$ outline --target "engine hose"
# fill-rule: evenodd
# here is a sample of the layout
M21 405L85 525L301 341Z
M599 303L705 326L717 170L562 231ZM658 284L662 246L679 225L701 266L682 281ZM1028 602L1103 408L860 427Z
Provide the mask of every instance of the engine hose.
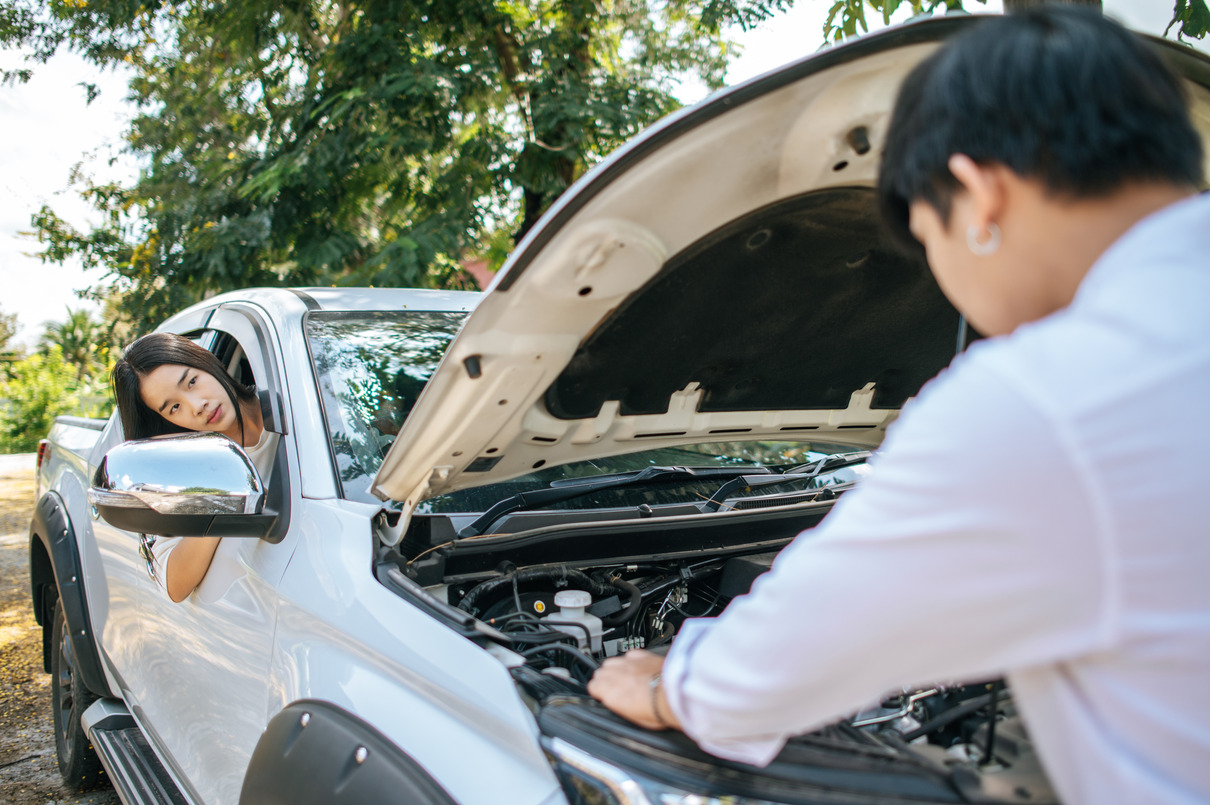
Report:
M918 728L902 734L901 737L905 742L909 742L934 731L943 728L949 724L972 713L981 708L990 704L994 705L995 699L994 693L972 697L943 712L926 722Z
M520 652L523 656L531 657L537 654L552 651L561 651L579 662L591 671L595 671L600 665L597 661L587 654L565 643L551 643L551 644L526 648Z
M584 572L563 566L520 569L505 575L482 582L469 590L456 607L475 615L479 614L478 602L486 598L490 599L502 588L511 588L514 583L549 582L565 584L568 588L585 590L598 597L613 594L613 585L596 580Z
M638 587L632 583L619 578L611 580L611 585L629 596L625 606L621 611L602 618L603 625L607 627L616 627L633 619L638 613L642 603L642 594Z

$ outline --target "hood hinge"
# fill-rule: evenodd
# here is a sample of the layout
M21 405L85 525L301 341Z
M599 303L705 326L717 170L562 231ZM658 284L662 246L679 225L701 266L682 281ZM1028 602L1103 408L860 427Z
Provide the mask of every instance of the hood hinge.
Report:
M373 517L372 522L375 537L384 545L392 547L399 543L407 526L407 520L401 516L403 511L383 508L379 510Z

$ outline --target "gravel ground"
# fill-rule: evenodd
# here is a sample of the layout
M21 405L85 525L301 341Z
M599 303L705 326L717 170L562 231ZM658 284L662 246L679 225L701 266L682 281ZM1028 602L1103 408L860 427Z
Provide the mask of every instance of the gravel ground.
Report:
M63 790L57 768L51 719L50 676L42 671L41 629L34 620L29 596L28 553L28 530L34 504L34 454L0 456L0 805L119 805L120 801L113 789L107 786L82 796Z

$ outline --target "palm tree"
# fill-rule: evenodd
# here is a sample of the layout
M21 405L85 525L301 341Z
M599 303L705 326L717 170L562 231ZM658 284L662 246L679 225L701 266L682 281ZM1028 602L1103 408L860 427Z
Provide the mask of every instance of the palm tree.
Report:
M19 329L18 315L0 312L0 383L6 377L9 365L19 359L22 351L17 345L12 343Z
M73 310L67 308L67 319L63 322L47 322L45 333L41 340L41 346L58 345L61 349L64 360L76 366L77 378L82 380L97 361L98 357L97 352L98 347L104 346L107 339L104 326L93 318L91 313L85 309Z

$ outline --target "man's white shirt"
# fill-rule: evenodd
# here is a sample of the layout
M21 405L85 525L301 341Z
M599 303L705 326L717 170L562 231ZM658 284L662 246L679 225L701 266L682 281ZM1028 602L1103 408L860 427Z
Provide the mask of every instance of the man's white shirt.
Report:
M1060 797L1067 803L1210 803L1210 196L1203 195L1164 209L1134 226L1090 269L1071 306L1003 337L978 342L921 391L891 428L869 478L841 498L823 523L789 545L749 595L735 600L721 617L687 622L668 655L663 677L670 705L692 738L718 756L764 765L774 758L787 738L842 718L890 691L947 680L980 681L1004 674Z

